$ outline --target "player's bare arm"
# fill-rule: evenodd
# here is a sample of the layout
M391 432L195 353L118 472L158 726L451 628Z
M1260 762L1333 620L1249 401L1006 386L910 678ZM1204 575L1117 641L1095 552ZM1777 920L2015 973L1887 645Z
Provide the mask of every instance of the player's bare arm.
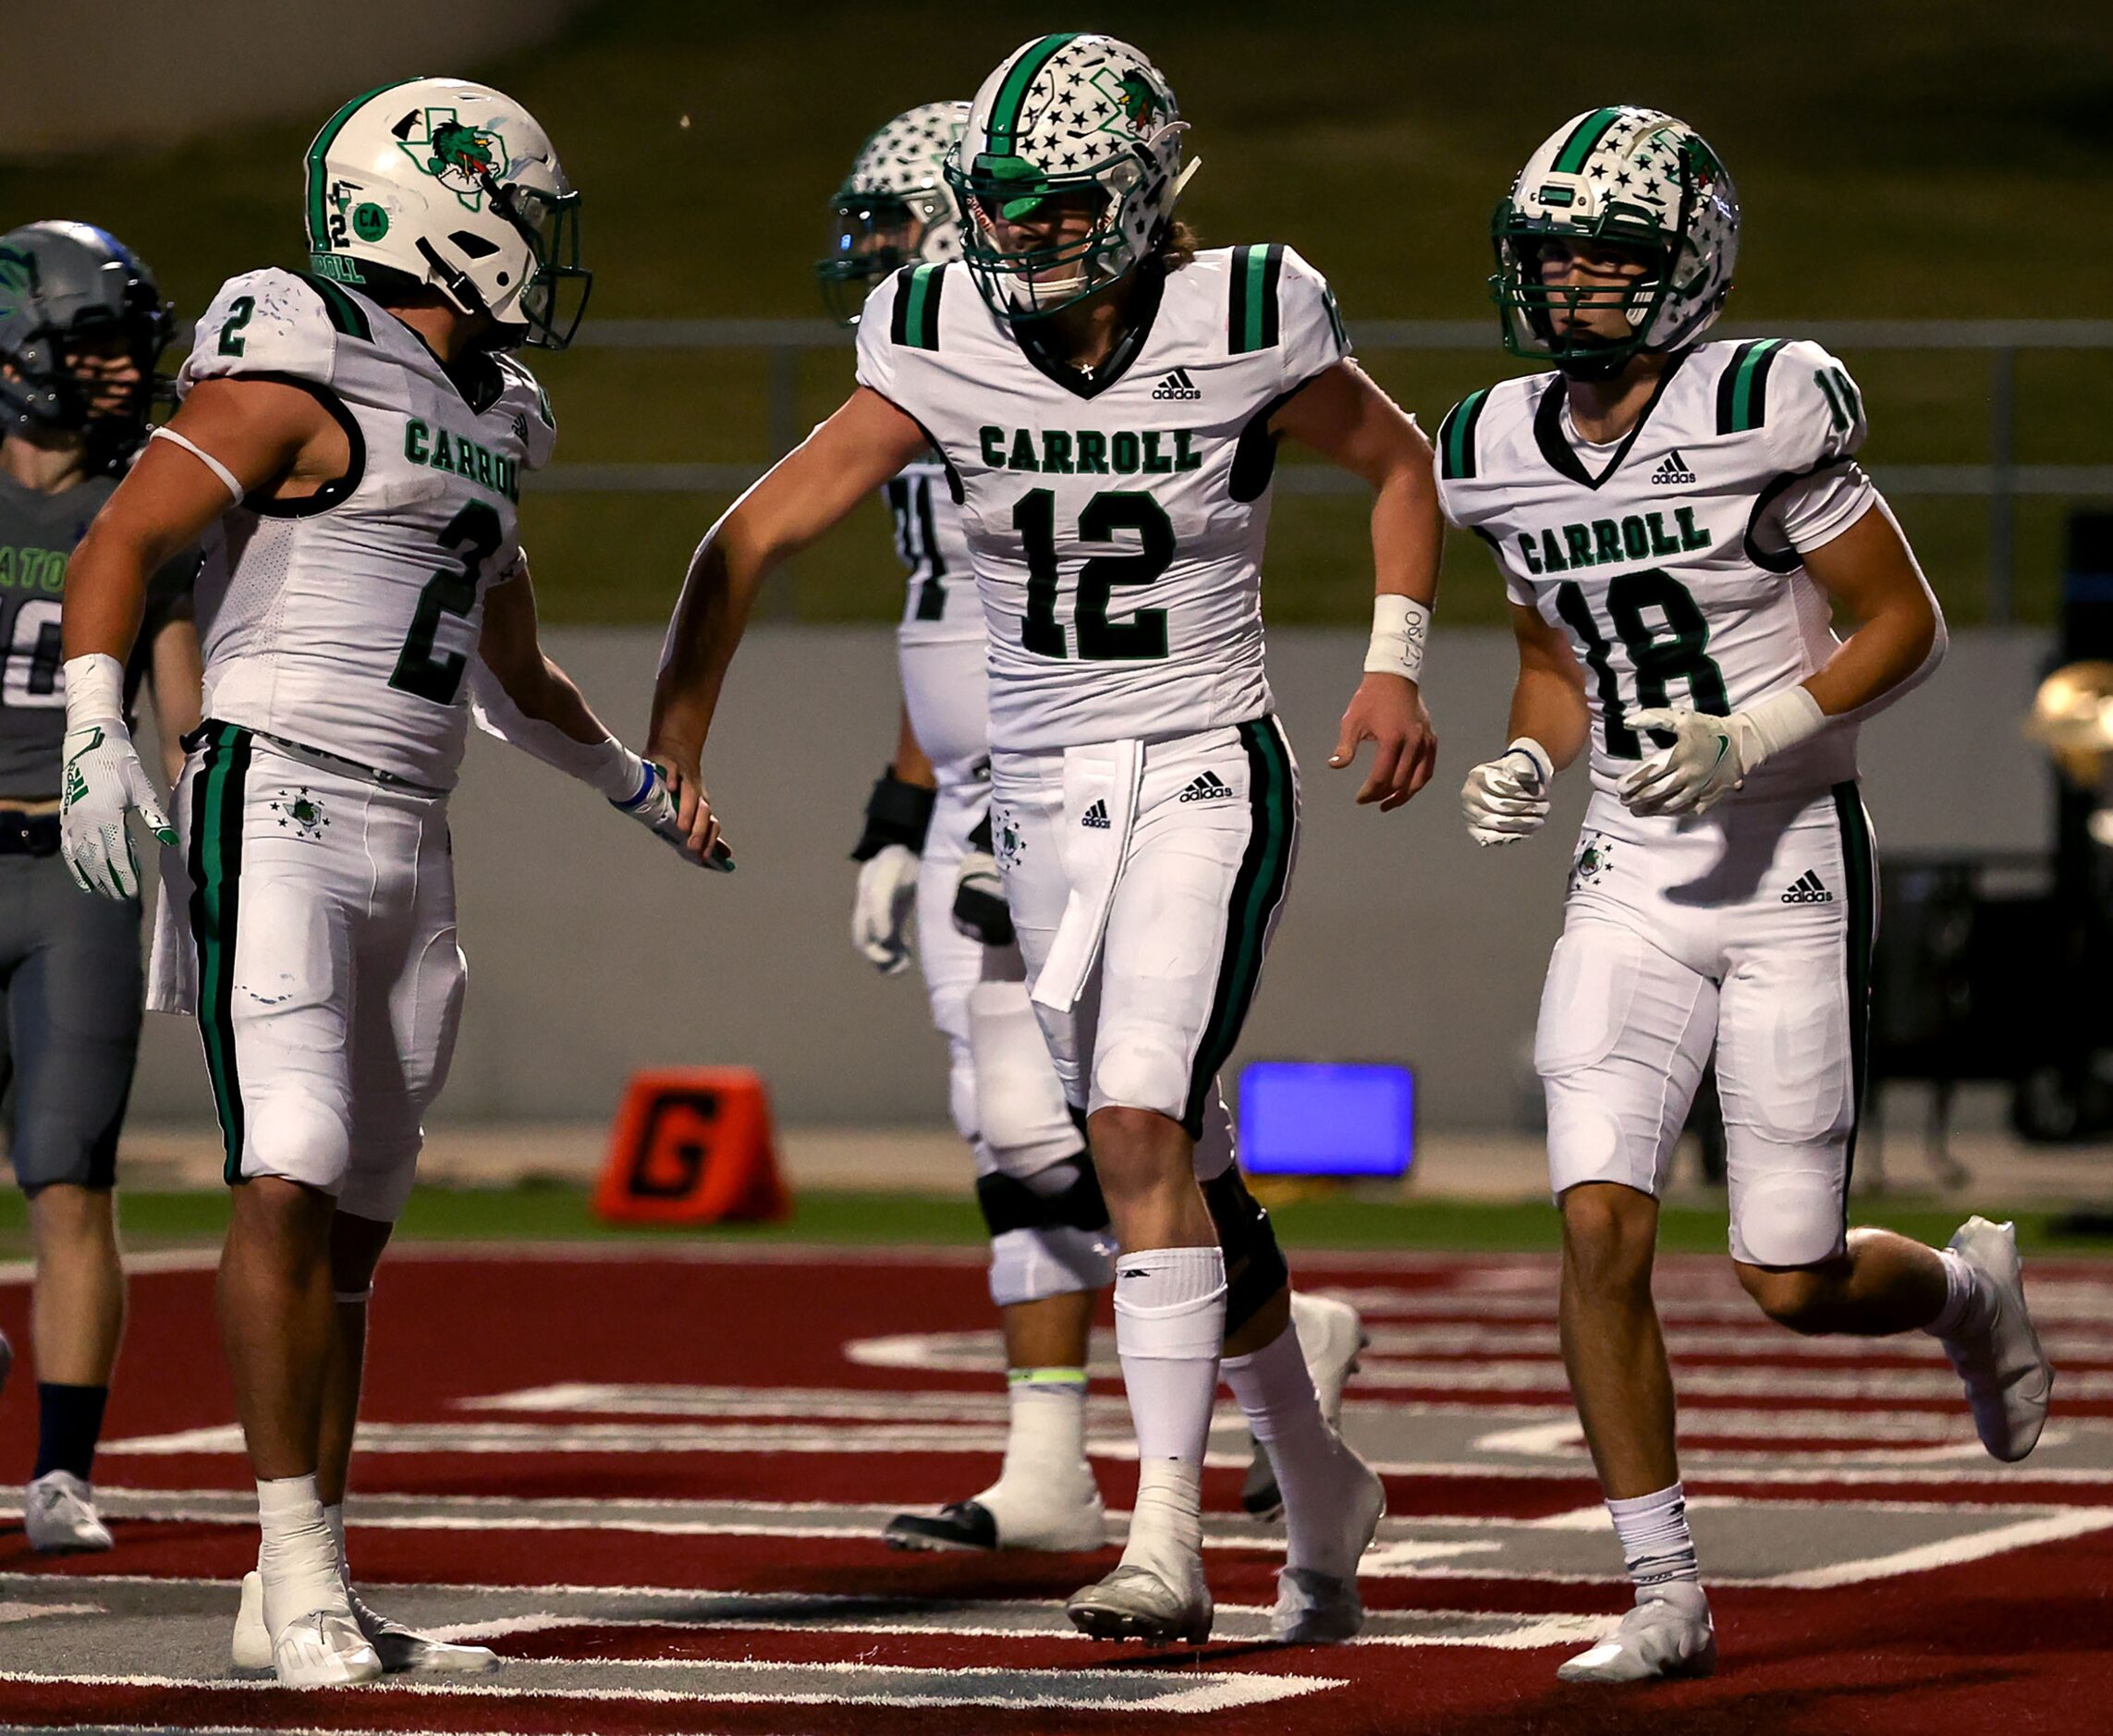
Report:
M677 820L678 790L659 769L631 752L602 723L568 675L541 649L532 578L524 552L508 577L487 592L471 686L472 713L480 727L598 791L618 811L640 821L694 864L730 872L734 862L724 841L709 859L693 852Z
M1857 625L1827 663L1802 684L1827 718L1845 716L1890 701L1936 667L1948 642L1941 611L1891 511L1881 499L1838 537L1802 553L1804 571Z
M681 820L697 854L708 854L717 839L718 826L700 780L701 759L724 679L762 582L776 567L841 521L862 499L919 456L930 443L917 422L873 391L861 386L799 447L777 464L712 528L692 558L676 610L654 696L646 754L679 778Z
M1433 473L1431 446L1416 424L1354 361L1345 360L1326 370L1302 388L1271 418L1271 431L1297 441L1365 481L1374 491L1371 528L1378 612L1415 623L1392 629L1414 639L1413 660L1420 666L1421 635L1435 595L1443 528ZM1399 807L1423 788L1435 766L1437 742L1416 680L1389 669L1374 669L1368 658L1367 672L1345 714L1330 765L1350 765L1362 741L1374 742L1374 764L1356 798L1360 804L1377 803L1383 813ZM1406 599L1413 607L1406 611L1386 599Z
M296 387L267 380L202 380L108 501L76 552L70 564L63 620L64 655L68 659L100 654L124 660L137 637L148 580L158 568L204 533L234 500L257 492L277 500L305 497L345 472L351 461L347 436L314 397Z
M1471 836L1482 846L1503 845L1537 833L1550 813L1550 788L1555 774L1571 764L1586 747L1591 722L1582 669L1564 630L1550 624L1534 608L1513 603L1508 610L1521 663L1509 715L1509 744L1503 753L1472 768L1461 789L1462 807Z

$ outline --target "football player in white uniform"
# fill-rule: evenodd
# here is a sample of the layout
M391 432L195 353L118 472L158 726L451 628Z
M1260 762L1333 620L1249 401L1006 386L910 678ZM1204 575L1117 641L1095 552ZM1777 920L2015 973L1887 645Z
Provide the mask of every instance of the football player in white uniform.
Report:
M261 1505L260 1574L246 1583L235 1657L292 1686L367 1681L387 1669L482 1669L496 1662L486 1649L432 1642L378 1616L353 1593L344 1562L342 1512L373 1271L413 1181L422 1113L444 1082L463 991L446 818L474 691L499 732L583 778L633 814L673 830L675 808L663 780L611 737L537 644L533 595L516 531L520 477L547 459L555 433L544 394L507 349L568 340L589 286L576 261L577 199L538 123L503 92L462 80L397 82L344 104L307 153L310 275L268 269L231 278L208 308L178 381L184 402L104 508L75 556L63 617L67 718L62 844L79 878L112 896L135 894L140 874L125 823L139 809L167 850L150 1003L196 1009L225 1141L233 1211L218 1281L222 1325ZM120 684L148 577L174 548L212 532L196 602L205 657L204 723L192 738L174 827L160 813L123 723Z
M992 1236L990 1289L1003 1323L1008 1368L1008 1437L1002 1471L995 1485L934 1514L898 1514L885 1534L896 1547L1079 1550L1101 1547L1106 1537L1102 1502L1084 1449L1087 1346L1096 1293L1112 1281L1114 1243L1104 1201L1030 1005L1018 949L989 849L990 761L983 625L960 515L937 453L924 452L887 481L884 491L910 584L897 636L904 709L894 759L873 788L853 858L860 864L851 932L859 952L886 973L908 967L911 912L934 1024L948 1042L951 1119L975 1156L977 1197ZM833 251L816 267L826 302L842 322L855 325L866 292L910 263L943 264L960 258L959 211L941 177L970 114L966 101L922 104L894 118L867 140L834 200Z
M1200 1556L1200 1473L1219 1363L1278 1474L1290 1537L1274 1628L1286 1640L1341 1639L1362 1624L1355 1566L1385 1508L1380 1483L1326 1424L1289 1322L1289 1275L1266 1219L1240 1184L1215 1076L1239 1035L1289 875L1296 837L1297 776L1264 679L1258 586L1276 447L1288 435L1353 471L1374 487L1375 634L1330 764L1346 765L1366 738L1378 748L1359 800L1397 808L1426 779L1435 745L1416 687L1440 540L1427 441L1353 363L1326 285L1295 252L1269 245L1198 251L1174 221L1186 127L1164 79L1140 51L1104 35L1039 36L1006 58L980 90L948 177L965 214L962 263L910 265L873 293L859 326L858 391L720 520L693 558L656 694L652 750L682 770L681 802L699 849L715 841L719 823L691 784L741 624L763 576L918 456L936 449L962 511L987 631L995 847L1036 1009L1071 1105L1082 1113L1117 1234L1116 1333L1141 1451L1139 1491L1122 1564L1070 1601L1073 1620L1095 1635L1202 1639L1213 1619Z
M1692 128L1655 110L1608 106L1573 118L1535 151L1496 214L1495 293L1508 349L1554 361L1557 372L1509 380L1461 400L1436 438L1445 514L1485 539L1504 574L1521 659L1506 752L1470 773L1462 800L1477 841L1499 846L1540 829L1553 776L1589 746L1593 790L1540 1015L1535 1060L1545 1086L1552 1185L1562 1212L1561 1339L1570 1384L1637 1593L1617 1635L1562 1666L1564 1680L1603 1681L1708 1672L1716 1652L1678 1479L1672 1385L1650 1292L1658 1191L1712 1046L1728 1130L1730 1253L1740 1282L1765 1314L1801 1333L1936 1334L1961 1374L1984 1444L2005 1461L2030 1452L2045 1418L2052 1374L2030 1324L2010 1229L1972 1218L1943 1253L1882 1230L1847 1229L1846 1202L1863 1082L1876 868L1855 770L1855 727L1933 671L1946 645L1942 616L1890 511L1854 460L1866 431L1860 392L1839 361L1810 341L1701 341L1730 287L1740 210L1724 165Z

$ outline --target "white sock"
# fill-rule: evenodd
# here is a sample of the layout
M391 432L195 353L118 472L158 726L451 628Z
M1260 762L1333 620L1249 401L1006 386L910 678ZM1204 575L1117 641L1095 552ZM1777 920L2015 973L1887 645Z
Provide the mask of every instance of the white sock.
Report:
M290 1622L316 1609L346 1610L341 1552L319 1497L313 1474L257 1482L261 1534L259 1569L263 1581L265 1625L275 1641Z
M1699 1567L1686 1515L1683 1485L1678 1481L1665 1489L1638 1498L1608 1498L1606 1502L1622 1547L1625 1562L1641 1597L1657 1587L1679 1581L1699 1582Z
M1981 1275L1954 1250L1947 1249L1937 1251L1946 1273L1946 1300L1936 1318L1924 1330L1940 1339L1955 1338L1979 1327L1988 1319Z
M1011 1368L1008 1374L1009 1424L1003 1468L992 1488L974 1498L990 1508L993 1497L1007 1507L1021 1503L1039 1510L1053 1502L1063 1507L1084 1499L1093 1482L1084 1453L1084 1419L1087 1379L1084 1368L1071 1367Z
M1123 1561L1146 1566L1170 1579L1201 1550L1201 1475L1215 1393L1224 1330L1226 1287L1222 1252L1214 1246L1137 1251L1118 1254L1115 1300L1118 1346L1138 1443L1141 1482Z
M1325 1520L1344 1463L1340 1442L1321 1413L1317 1395L1295 1332L1289 1326L1276 1339L1252 1353L1223 1359L1222 1371L1255 1436L1266 1449L1284 1500L1288 1536L1287 1564L1342 1578L1355 1572L1355 1562L1340 1560L1344 1539L1329 1534Z

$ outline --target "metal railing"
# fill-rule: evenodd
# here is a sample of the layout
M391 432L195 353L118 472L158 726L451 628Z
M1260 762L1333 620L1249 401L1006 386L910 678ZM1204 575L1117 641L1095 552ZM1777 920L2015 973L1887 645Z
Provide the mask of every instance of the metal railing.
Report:
M2016 359L2024 351L2113 351L2113 320L1869 320L1812 322L1771 328L1769 333L1813 339L1850 356L1871 351L1980 351L1987 356L1988 461L1979 464L1899 464L1874 467L1874 480L1892 496L1985 498L1987 504L1987 620L2007 625L2013 614L2017 503L2020 499L2113 497L2113 464L2021 464L2016 461ZM764 353L767 438L772 456L789 451L801 438L800 361L809 351L849 348L851 334L823 319L669 319L588 321L579 340L581 348L641 350L729 350ZM537 490L561 493L728 494L746 488L765 468L759 463L558 463L537 480ZM1492 344L1488 321L1401 321L1355 322L1350 330L1358 351L1485 352ZM1363 491L1359 480L1328 465L1290 463L1277 471L1277 486L1288 495L1352 495Z

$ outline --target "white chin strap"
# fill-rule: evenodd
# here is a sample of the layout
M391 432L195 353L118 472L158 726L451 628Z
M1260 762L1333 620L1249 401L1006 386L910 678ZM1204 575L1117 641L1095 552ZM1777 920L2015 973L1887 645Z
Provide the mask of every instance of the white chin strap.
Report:
M1168 202L1169 212L1176 205L1186 188L1201 166L1202 159L1198 156L1191 159L1176 177Z

